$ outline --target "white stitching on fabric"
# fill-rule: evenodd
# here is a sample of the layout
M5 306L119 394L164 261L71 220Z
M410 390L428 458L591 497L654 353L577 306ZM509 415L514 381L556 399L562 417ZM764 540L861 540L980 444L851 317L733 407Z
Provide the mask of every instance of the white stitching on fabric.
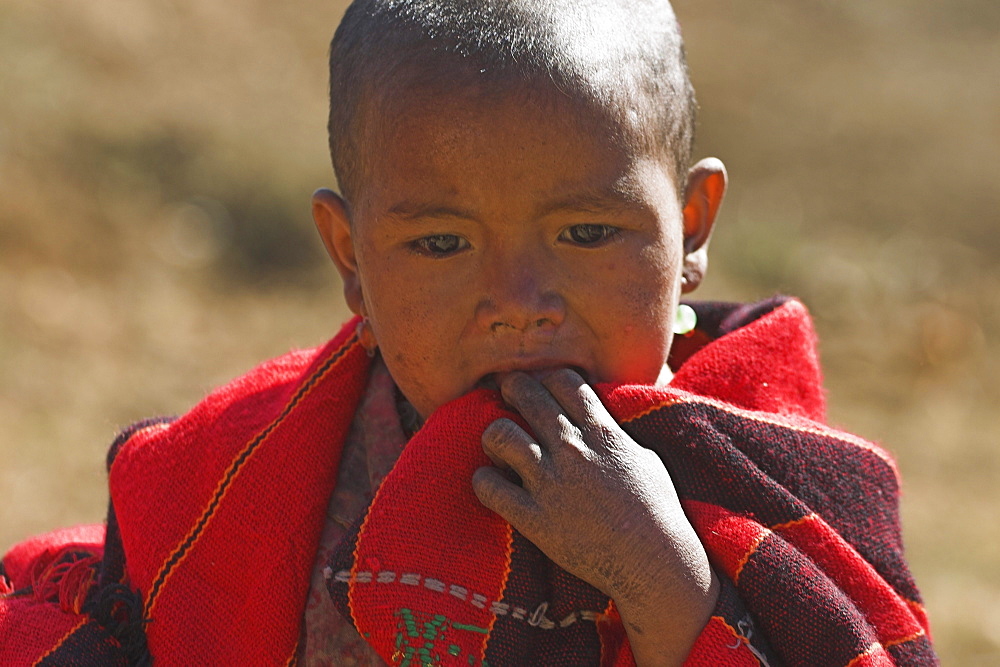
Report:
M430 578L426 578L424 582L425 587L430 590L437 592L445 592L445 584L441 581L436 579Z
M402 584L410 586L421 586L421 579L425 588L434 592L449 594L480 609L487 609L495 616L509 616L515 619L525 621L532 626L544 629L565 628L579 621L596 621L603 616L602 612L587 610L573 611L557 623L545 616L550 606L548 602L542 602L531 612L524 608L510 605L499 601L489 601L487 597L478 593L470 594L467 588L453 584L449 585L438 579L424 577L416 573L406 573L398 576L394 571L381 571L377 573L370 571L357 572L353 576L350 570L341 570L335 573L327 566L323 571L324 579L333 579L339 583L368 584L372 583L385 584Z
M549 602L541 602L528 619L529 626L537 627L541 627L544 629L551 629L555 627L554 622L547 618L545 614L549 606Z
M491 603L490 610L492 614L500 616L505 615L509 612L509 604L495 601Z
M766 658L751 642L753 635L753 622L749 614L737 623L737 629L739 633L736 639L736 644L727 647L734 650L740 647L740 645L745 645L750 652L754 655L763 667L770 667Z

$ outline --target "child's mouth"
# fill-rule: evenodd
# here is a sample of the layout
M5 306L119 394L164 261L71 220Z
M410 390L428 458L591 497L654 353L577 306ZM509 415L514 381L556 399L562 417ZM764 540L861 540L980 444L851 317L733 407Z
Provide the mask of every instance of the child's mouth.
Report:
M496 374L491 373L478 380L474 386L476 388L485 388L494 391L499 391L499 386L497 381Z
M505 376L511 373L516 372L527 374L540 382L546 377L557 370L566 369L574 371L582 377L585 382L589 382L587 378L587 373L580 367L573 365L562 365L556 364L537 368L513 369L500 371L489 373L476 382L475 388L484 388L496 391L500 390L500 380Z

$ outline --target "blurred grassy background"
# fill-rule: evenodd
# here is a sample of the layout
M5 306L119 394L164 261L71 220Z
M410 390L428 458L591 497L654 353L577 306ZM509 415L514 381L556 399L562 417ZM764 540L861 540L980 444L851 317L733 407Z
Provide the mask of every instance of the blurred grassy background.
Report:
M117 428L143 416L181 412L210 388L269 356L323 341L345 316L336 279L310 226L308 199L313 188L331 183L325 139L325 51L344 2L240 0L144 0L140 2L5 0L0 4L0 449L0 549L33 532L76 522L102 520L105 500L103 455ZM996 232L1000 205L1000 5L992 0L779 0L762 4L730 0L676 0L702 109L698 152L725 159L733 184L713 244L713 267L702 297L754 300L779 291L801 295L816 315L830 390L832 422L880 442L897 455L905 479L904 518L909 557L927 600L940 653L950 665L1000 664L1000 535L994 515L1000 503L1000 427L995 413L1000 397L1000 235Z

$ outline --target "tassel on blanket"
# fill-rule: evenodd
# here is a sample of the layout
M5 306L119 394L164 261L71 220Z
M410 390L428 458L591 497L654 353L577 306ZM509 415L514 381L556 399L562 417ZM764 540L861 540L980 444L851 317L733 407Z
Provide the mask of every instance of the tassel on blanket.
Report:
M101 560L99 556L72 546L55 552L48 553L33 563L31 573L31 592L38 601L56 603L62 611L77 614L81 613L83 605L96 579L96 568Z

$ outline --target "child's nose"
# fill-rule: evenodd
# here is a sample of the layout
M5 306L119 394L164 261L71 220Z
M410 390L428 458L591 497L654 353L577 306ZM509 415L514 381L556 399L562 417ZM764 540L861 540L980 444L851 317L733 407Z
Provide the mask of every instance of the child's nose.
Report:
M544 279L543 273L532 269L530 262L512 265L494 272L486 286L485 294L476 306L476 321L481 328L495 332L506 330L525 332L552 331L561 325L566 315L565 303L558 291Z

